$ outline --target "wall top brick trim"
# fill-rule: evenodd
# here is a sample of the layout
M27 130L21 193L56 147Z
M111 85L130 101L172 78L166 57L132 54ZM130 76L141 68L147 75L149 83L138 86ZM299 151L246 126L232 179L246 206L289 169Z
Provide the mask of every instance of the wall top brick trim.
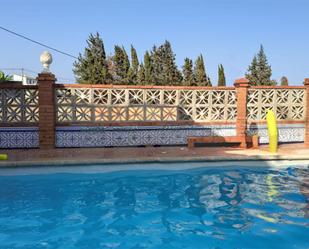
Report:
M141 86L135 85L113 85L93 84L62 84L58 83L54 86L57 88L89 88L93 88L98 89L96 88L113 89L148 89L169 90L234 90L235 88L231 86L220 87L216 86L209 87L207 86L163 86L145 85Z
M241 79L236 79L234 83L234 86L237 87L249 87L250 85L249 80L245 78L239 78Z
M305 78L304 83L305 86L308 87L309 87L309 78Z
M36 89L39 87L36 85L23 85L20 83L0 83L0 89L12 89L10 90L17 89Z
M37 78L36 78L38 82L43 81L53 81L55 82L56 80L55 75L51 73L39 73Z

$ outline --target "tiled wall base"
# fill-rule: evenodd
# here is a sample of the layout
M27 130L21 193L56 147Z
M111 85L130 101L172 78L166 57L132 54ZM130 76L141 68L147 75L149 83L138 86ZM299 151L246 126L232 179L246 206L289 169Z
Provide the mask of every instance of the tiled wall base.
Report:
M17 128L13 127L15 128L0 128L0 148L38 148L39 146L39 132L37 127L33 127Z
M235 125L211 125L209 126L152 126L146 127L142 126L110 127L57 127L56 136L56 147L98 147L121 146L156 145L187 145L187 137L192 136L232 136L236 135ZM39 148L39 133L37 127L25 127L23 128L0 128L0 148ZM303 142L305 129L303 124L293 124L284 125L278 125L279 131L279 142ZM267 125L251 125L248 131L249 136L257 133L260 137L260 143L268 143Z
M236 135L235 125L212 125L208 126L151 126L147 127L143 126L110 127L57 127L56 132L56 147L98 147L121 146L159 145L183 145L187 144L187 137L192 136L232 136Z
M279 142L303 142L304 140L305 127L304 124L279 124L278 126L279 138ZM267 143L269 142L268 137L267 125L251 125L246 133L250 135L257 134L260 136L259 141L262 144Z

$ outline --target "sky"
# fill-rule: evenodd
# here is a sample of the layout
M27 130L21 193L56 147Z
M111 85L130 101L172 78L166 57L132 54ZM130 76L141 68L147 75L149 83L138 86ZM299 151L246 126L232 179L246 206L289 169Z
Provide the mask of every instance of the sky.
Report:
M113 54L114 45L122 45L129 51L131 43L137 50L140 61L146 51L151 49L154 44L159 45L166 40L171 41L177 64L180 69L186 56L194 60L201 53L204 57L206 70L215 86L217 82L217 72L218 64L223 64L225 71L228 85L232 85L235 79L243 77L250 63L262 44L273 71L272 78L279 81L283 75L287 77L291 85L301 85L304 79L309 77L309 20L308 16L309 0L130 0L83 0L55 0L51 1L33 0L1 0L0 26L4 27L75 56L84 51L89 34L98 31L103 39L107 54ZM39 55L47 49L0 30L0 70L4 68L24 68L37 72L42 70L39 60ZM50 50L53 56L53 61L51 69L61 83L74 82L73 65L74 59Z

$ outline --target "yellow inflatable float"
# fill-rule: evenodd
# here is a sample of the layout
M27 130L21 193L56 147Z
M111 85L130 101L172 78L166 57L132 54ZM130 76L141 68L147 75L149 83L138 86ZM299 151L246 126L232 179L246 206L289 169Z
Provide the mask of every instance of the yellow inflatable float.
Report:
M7 154L0 154L0 160L7 160L8 158Z
M272 110L268 110L266 116L268 130L269 142L269 151L272 153L276 153L278 148L278 132L276 118L274 113Z

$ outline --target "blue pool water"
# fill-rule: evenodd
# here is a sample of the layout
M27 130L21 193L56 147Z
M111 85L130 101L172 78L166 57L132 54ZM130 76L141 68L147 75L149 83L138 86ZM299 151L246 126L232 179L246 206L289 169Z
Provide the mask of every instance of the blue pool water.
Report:
M172 171L135 171L89 174L64 173L59 174L0 176L0 249L75 248L91 249L102 248L140 249L145 248L171 249L176 248L211 248L215 249L266 248L309 248L309 170L305 168L292 168L276 170L270 169L259 170L255 169L203 169Z

